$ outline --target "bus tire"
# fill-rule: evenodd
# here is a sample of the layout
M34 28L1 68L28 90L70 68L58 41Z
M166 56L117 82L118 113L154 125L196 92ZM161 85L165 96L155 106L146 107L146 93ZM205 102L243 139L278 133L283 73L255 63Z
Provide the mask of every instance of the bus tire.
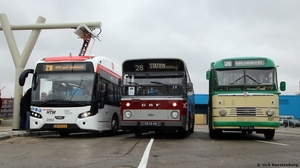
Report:
M189 133L194 133L195 120L193 120L191 127L189 131Z
M57 132L59 133L58 134L62 137L67 137L71 134L70 133L69 131L65 131L61 130Z
M189 130L187 131L184 129L180 129L179 131L178 129L178 133L179 137L184 138L188 136L189 132Z
M111 128L110 133L111 135L115 135L117 132L119 127L118 118L116 115L113 115L113 118L111 120Z
M275 134L275 130L268 130L264 131L264 133L265 139L269 140L273 139Z
M135 137L139 138L142 137L142 133L144 133L140 130L136 130L134 131Z
M220 134L221 136L222 130L213 130L211 129L210 128L209 133L210 138L215 139L219 138Z

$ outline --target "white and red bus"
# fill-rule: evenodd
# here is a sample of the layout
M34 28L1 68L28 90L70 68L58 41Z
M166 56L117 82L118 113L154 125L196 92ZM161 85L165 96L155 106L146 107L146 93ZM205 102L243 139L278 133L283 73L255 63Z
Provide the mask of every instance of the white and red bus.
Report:
M30 121L30 130L56 130L62 136L67 136L71 133L85 131L109 131L114 134L119 130L120 114L120 97L121 67L108 58L101 56L65 56L61 57L50 57L39 60L36 65L35 69L30 69L24 70L20 76L19 82L22 87L29 73L33 73L32 82L32 95ZM86 92L87 87L91 90Z
M133 59L124 61L122 67L122 82L121 86L122 90L121 107L121 129L133 131L136 137L140 136L145 132L153 131L157 132L172 131L178 132L180 135L185 136L189 133L194 132L195 114L194 94L193 85L188 72L187 66L183 60L174 58L157 58L153 59Z

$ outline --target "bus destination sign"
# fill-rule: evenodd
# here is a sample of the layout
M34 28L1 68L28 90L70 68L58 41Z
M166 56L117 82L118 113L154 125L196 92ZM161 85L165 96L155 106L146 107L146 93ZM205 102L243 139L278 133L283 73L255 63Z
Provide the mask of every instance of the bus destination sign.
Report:
M149 69L153 69L162 70L166 69L171 70L177 70L177 66L173 65L167 65L167 63L149 63Z
M134 66L135 71L139 72L146 71L156 71L163 70L161 71L168 70L166 71L173 70L175 71L178 70L178 68L176 64L164 63L154 62L150 62L152 63L135 63Z
M72 64L44 64L43 67L43 71L51 72L52 71L85 71L86 69L86 64L79 64L77 63L76 65Z
M266 62L264 61L266 60L233 60L231 61L224 61L224 65L225 67L236 66L264 66Z

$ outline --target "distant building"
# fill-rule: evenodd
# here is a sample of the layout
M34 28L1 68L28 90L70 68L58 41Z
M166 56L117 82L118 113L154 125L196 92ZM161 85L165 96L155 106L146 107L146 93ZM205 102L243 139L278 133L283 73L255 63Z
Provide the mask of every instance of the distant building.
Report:
M14 98L2 98L2 106L0 114L0 118L10 118L14 115L13 114Z

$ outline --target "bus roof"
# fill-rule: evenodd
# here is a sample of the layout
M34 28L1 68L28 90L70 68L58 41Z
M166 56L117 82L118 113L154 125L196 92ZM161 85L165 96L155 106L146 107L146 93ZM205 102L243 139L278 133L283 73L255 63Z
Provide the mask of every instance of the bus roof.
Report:
M245 57L237 57L225 58L211 63L211 68L214 69L227 69L246 68L263 68L261 67L268 68L272 68L276 67L274 61L269 58L265 57L249 56Z

